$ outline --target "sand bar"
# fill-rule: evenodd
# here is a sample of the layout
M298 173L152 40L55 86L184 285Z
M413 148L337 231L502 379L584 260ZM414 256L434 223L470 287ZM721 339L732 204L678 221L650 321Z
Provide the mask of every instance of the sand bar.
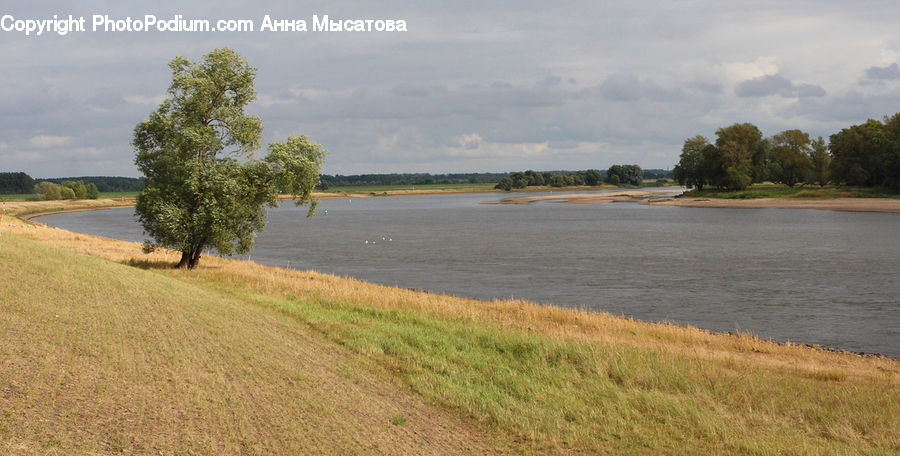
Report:
M694 207L741 208L771 208L828 210L866 212L900 212L900 199L882 198L850 198L816 199L766 198L744 199L726 199L681 197L679 198L651 198L643 203L652 205Z
M573 204L600 204L618 201L640 202L645 201L655 195L664 194L676 194L682 190L674 186L672 189L660 190L625 190L616 192L600 193L567 193L555 195L530 195L510 197L504 198L496 202L485 202L485 204L525 204L540 201L556 201Z

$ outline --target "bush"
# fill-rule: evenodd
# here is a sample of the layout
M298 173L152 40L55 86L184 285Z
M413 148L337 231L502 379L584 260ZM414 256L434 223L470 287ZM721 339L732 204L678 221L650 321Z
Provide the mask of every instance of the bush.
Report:
M72 200L76 199L76 195L74 190L72 188L66 187L60 187L60 192L61 198L59 199L68 200Z
M91 199L97 199L99 196L99 192L97 187L94 183L90 183L86 185L86 198Z
M58 200L62 198L61 193L60 186L56 184L49 182L41 182L34 186L34 193L38 194L38 199L45 200Z

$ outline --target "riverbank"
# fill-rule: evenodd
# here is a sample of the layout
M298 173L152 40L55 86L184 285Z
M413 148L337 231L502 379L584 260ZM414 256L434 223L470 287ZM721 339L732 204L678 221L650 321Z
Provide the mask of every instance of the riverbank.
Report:
M748 334L719 334L681 326L645 323L604 314L574 311L513 300L479 301L382 286L334 276L262 266L250 262L204 257L197 271L172 270L173 252L141 253L140 245L31 225L5 216L1 228L0 272L8 284L0 289L0 333L5 334L0 361L0 441L14 453L162 452L295 454L312 452L365 453L560 453L749 454L891 453L900 449L894 418L900 414L900 361L765 341Z
M678 188L662 190L626 190L603 193L568 193L556 195L531 195L511 197L507 197L495 202L486 202L483 204L526 204L541 201L555 201L573 204L602 204L612 202L640 202L645 201L655 195L670 194L681 192Z
M763 198L745 199L726 199L695 197L681 197L668 199L649 199L645 202L650 205L669 206L695 207L736 208L768 208L791 209L808 209L865 212L900 212L900 199L880 198L848 198L814 199Z
M711 208L760 208L807 209L866 212L900 212L900 199L891 198L851 197L840 197L821 199L781 198L758 198L746 199L679 196L674 198L659 197L664 194L672 194L674 190L625 190L620 192L549 195L517 196L504 198L497 202L489 202L485 204L526 204L538 201L555 201L572 204L603 204L613 202L631 202L659 206L702 207Z

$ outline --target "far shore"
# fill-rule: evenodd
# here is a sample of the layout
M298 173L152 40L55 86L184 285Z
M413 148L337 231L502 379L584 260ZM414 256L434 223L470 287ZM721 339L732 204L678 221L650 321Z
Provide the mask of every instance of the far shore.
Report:
M900 199L884 198L852 198L848 197L825 199L775 198L732 199L693 197L660 197L659 194L672 194L678 190L643 190L638 189L606 193L579 193L555 195L528 195L507 197L495 202L485 202L485 204L525 204L541 201L554 201L571 204L603 204L613 202L633 202L656 206L702 207L709 208L753 208L806 209L863 212L879 212L900 213Z
M529 195L508 197L496 202L486 202L483 204L526 204L541 201L556 201L573 204L602 204L612 202L632 201L637 202L644 201L654 195L679 193L682 190L678 187L672 187L671 189L659 190L643 190L639 189L625 190L615 192L599 193L572 193L553 195Z
M724 208L768 208L791 209L808 209L842 211L863 212L888 212L895 213L900 212L900 199L882 198L850 198L816 199L768 198L742 199L726 199L708 198L681 197L677 198L651 198L643 202L647 204L665 206Z
M763 208L828 210L839 211L900 213L900 199L849 197L815 199L795 198L758 198L736 199L680 196L667 197L682 191L683 187L673 187L665 189L629 189L611 192L568 193L536 195L532 193L550 191L563 192L599 190L603 187L580 187L546 188L540 187L512 193L489 189L466 188L460 189L405 189L376 192L315 192L312 196L317 199L346 198L362 198L392 196L470 193L502 193L507 196L496 201L485 201L481 204L526 204L541 201L553 201L570 204L603 204L613 202L631 202L649 205L709 208L741 208L756 209ZM8 201L6 205L7 215L14 216L27 220L44 215L58 213L128 207L135 206L135 197L123 197L92 200L20 201ZM278 199L289 200L292 195L281 195Z

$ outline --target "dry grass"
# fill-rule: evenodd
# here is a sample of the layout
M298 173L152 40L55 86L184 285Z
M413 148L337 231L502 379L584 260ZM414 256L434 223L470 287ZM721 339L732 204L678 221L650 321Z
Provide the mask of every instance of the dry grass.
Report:
M404 388L370 374L373 362L323 340L305 326L272 310L172 277L32 241L26 237L45 237L57 245L66 239L101 256L123 251L119 243L110 244L53 229L12 227L4 219L0 271L4 283L0 291L0 454L358 454L453 454L490 451L482 432L454 413L431 406ZM407 418L402 427L394 424L397 415ZM25 229L28 236L10 234Z
M163 252L143 256L138 245L4 220L1 274L27 286L21 291L1 291L0 330L16 343L0 346L0 409L12 411L0 427L1 438L37 454L48 448L76 449L71 442L89 442L84 448L98 451L156 449L191 449L195 451L265 453L328 450L332 452L483 452L487 441L501 451L618 454L886 454L900 452L897 419L900 414L900 361L886 358L859 356L761 340L749 334L729 335L672 325L644 323L607 315L537 305L521 301L478 301L387 287L344 278L207 257L193 273L169 270ZM335 442L321 437L327 433L355 436ZM85 252L136 268L79 255ZM83 273L68 272L84 263ZM368 415L356 416L362 403ZM367 448L367 438L382 443Z

